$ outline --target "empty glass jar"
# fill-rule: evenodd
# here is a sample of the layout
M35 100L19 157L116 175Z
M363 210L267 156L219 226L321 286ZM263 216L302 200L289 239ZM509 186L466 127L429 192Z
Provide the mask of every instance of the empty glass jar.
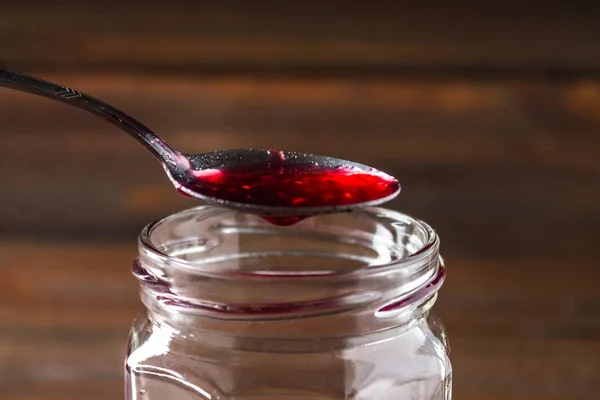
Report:
M126 395L129 400L335 400L349 399L362 400L449 400L451 396L451 369L448 346L442 323L430 312L444 278L444 269L440 261L438 237L428 225L405 215L381 208L369 208L357 212L313 217L289 227L273 226L259 217L209 206L203 206L178 213L147 226L140 235L138 260L133 264L133 272L139 281L144 309L131 330L126 361Z

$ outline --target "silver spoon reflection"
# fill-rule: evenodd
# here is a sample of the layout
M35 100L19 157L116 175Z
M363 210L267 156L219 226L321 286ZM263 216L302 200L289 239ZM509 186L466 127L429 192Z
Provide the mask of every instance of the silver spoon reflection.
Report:
M351 211L357 208L382 204L396 197L401 189L395 178L368 166L336 158L288 151L260 149L246 149L224 150L200 154L184 154L174 149L156 134L140 122L107 104L78 91L64 86L6 70L0 68L0 86L22 91L60 101L89 112L100 117L126 132L143 145L161 162L169 178L177 189L185 195L202 200L207 203L260 215L273 222L282 225L290 224L311 215Z

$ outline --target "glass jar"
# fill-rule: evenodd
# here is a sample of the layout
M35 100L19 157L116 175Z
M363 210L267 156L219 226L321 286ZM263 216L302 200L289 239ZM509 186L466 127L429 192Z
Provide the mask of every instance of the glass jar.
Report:
M446 400L451 398L451 368L448 345L442 324L430 311L445 276L439 253L439 239L433 230L423 222L387 209L369 208L357 212L313 217L289 227L274 226L256 216L209 206L203 206L175 214L146 227L140 235L138 260L133 264L133 273L139 281L144 309L131 330L126 361L126 395L129 400L260 400L325 399L386 400Z

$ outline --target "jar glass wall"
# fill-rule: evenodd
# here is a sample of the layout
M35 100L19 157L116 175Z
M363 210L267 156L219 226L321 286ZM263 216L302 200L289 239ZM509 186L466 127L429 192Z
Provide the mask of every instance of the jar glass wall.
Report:
M146 227L140 236L139 257L133 265L133 273L139 281L141 298L145 307L131 330L126 361L126 397L131 400L268 399L445 400L451 398L451 370L448 345L442 323L430 312L444 278L444 268L440 262L438 237L428 225L405 215L381 208L370 208L352 213L316 216L289 227L274 226L258 217L204 205L173 215Z

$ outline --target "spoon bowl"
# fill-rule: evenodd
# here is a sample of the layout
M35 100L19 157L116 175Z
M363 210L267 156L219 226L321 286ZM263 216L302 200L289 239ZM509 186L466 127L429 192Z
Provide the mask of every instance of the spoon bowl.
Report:
M367 206L379 205L396 197L400 191L400 185L395 178L368 166L345 160L324 156L278 150L246 149L222 150L200 154L184 154L174 149L155 133L134 118L101 101L76 90L57 84L0 68L0 86L30 93L66 103L96 115L126 132L143 145L161 162L170 180L182 194L215 205L260 215L282 225L292 223L311 215L344 212Z
M167 171L174 184L181 193L211 204L252 213L259 213L264 216L282 217L303 216L351 211L357 208L379 205L392 199L400 193L400 185L395 178L371 167L351 161L326 156L295 152L269 149L233 149L186 156L191 168L185 171L186 176L173 176L171 171ZM380 189L370 193L348 184L357 179L362 183L365 179L380 183ZM334 196L328 201L324 196L328 192L345 190L344 200ZM251 187L241 190L239 196L235 196L235 189L239 186L250 186L252 182L257 186L254 194ZM249 173L257 176L268 174L266 180L257 182L248 177ZM312 184L312 190L298 187L306 184L307 180ZM341 178L346 186L342 189L336 181ZM224 179L230 171L234 171L234 178ZM221 188L225 189L225 198L221 194ZM210 183L205 188L201 185L206 182ZM271 190L280 190L279 195ZM236 179L242 175L241 181ZM328 189L321 190L324 185ZM241 197L243 201L235 201Z

